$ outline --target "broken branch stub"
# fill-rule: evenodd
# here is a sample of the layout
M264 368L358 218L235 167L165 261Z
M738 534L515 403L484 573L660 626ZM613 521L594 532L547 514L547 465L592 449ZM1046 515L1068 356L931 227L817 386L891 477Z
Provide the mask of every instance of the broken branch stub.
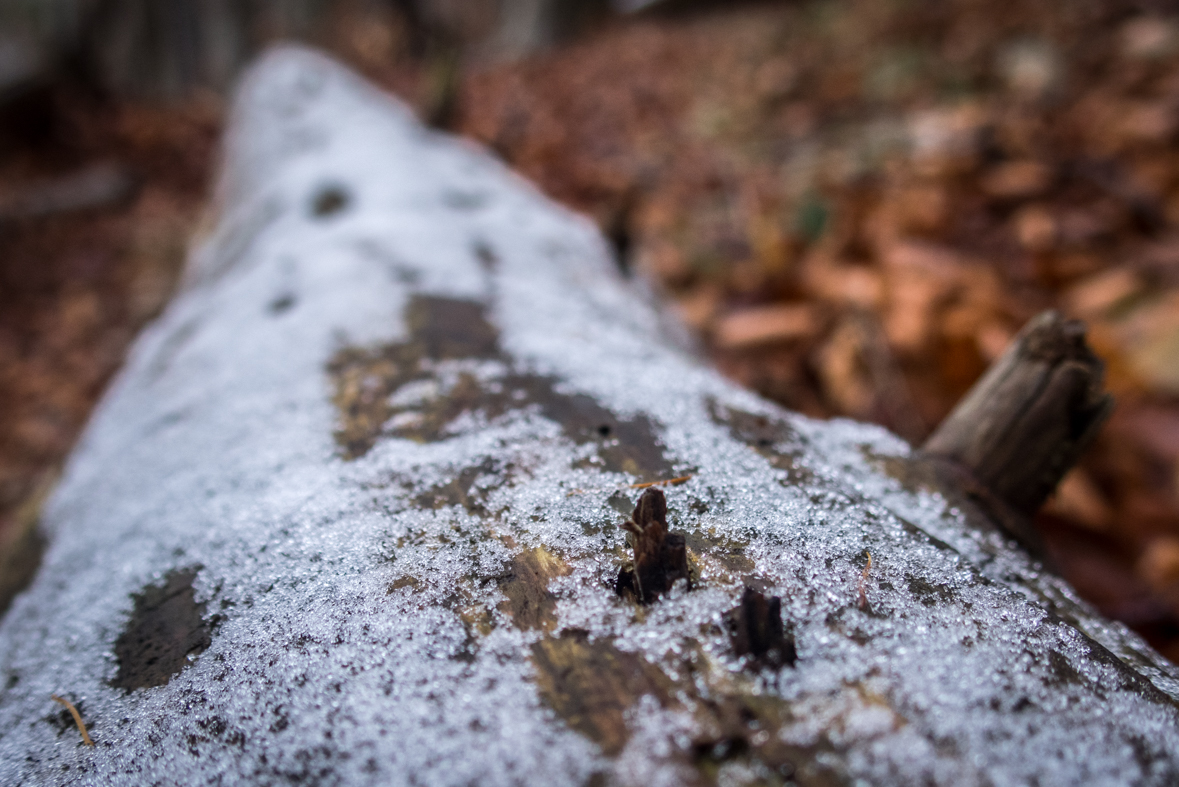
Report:
M797 659L797 653L793 635L787 634L782 620L781 599L775 596L767 598L764 594L750 587L746 587L740 604L725 615L725 622L729 630L734 652L739 656L752 656L754 664L777 668L794 665Z
M1113 398L1102 390L1104 364L1087 348L1083 323L1047 311L1029 322L1011 345L921 447L925 453L955 461L1001 501L1023 515L1035 512L1093 439L1114 408Z
M664 493L657 488L648 488L641 496L630 519L619 526L630 534L629 541L633 549L634 559L621 568L615 590L621 595L632 595L640 603L649 604L671 589L675 582L681 579L690 585L686 541L681 533L669 533L667 523L667 505Z
M907 444L875 426L803 419L742 390L665 339L659 314L619 276L606 244L588 222L562 209L472 146L423 129L401 105L315 52L285 48L264 58L241 87L230 122L215 226L190 258L185 289L135 345L39 517L47 546L40 571L0 621L0 784L379 784L650 785L1179 784L1179 671L1124 628L1108 624L1006 537L973 497L925 468ZM50 696L70 697L97 745L88 748Z

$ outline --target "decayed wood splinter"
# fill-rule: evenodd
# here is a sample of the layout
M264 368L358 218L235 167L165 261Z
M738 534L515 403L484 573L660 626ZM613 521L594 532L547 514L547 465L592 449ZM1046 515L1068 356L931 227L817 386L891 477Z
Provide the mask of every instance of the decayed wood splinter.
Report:
M739 605L724 616L735 655L750 657L752 666L778 668L794 665L798 659L793 633L787 631L784 625L781 612L781 600L778 596L769 597L747 586Z
M64 698L54 694L50 696L54 701L64 706L72 716L80 732L83 739L83 743L88 746L94 746L94 742L89 735L85 724L79 712L74 704Z
M632 594L640 603L649 604L672 587L675 581L682 578L690 582L685 537L681 534L669 533L666 520L667 509L666 500L662 490L651 486L641 495L630 520L619 526L631 534L631 541L634 551L633 563L622 567L615 588L620 595Z

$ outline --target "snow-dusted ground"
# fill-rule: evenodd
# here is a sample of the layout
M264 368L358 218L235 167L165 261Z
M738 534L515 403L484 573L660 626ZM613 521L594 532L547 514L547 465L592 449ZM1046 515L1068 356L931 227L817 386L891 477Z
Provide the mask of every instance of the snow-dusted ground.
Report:
M786 413L733 386L667 340L659 316L615 273L605 244L588 222L554 205L477 148L422 128L403 107L339 66L309 51L283 48L256 65L240 91L227 146L217 225L192 256L185 290L142 338L94 417L43 517L51 544L37 579L0 624L0 784L520 784L782 782L791 770L760 755L780 744L795 752L795 772L866 784L1174 784L1179 782L1179 673L1123 628L1100 620L1063 584L933 490L911 492L880 470L883 457L905 457L908 447L880 429L846 422L817 423ZM667 490L672 529L694 534L702 581L639 611L612 592L623 544L618 488L654 478L620 472L606 457L611 439L580 437L540 402L510 395L513 378L544 381L559 404L594 400L618 422L653 426L670 472L693 478ZM370 451L348 461L332 436L341 423L331 365L344 349L407 345L415 338L404 316L415 295L478 301L499 333L498 350L473 357L422 358L415 379L392 392L397 413ZM626 709L622 751L610 757L539 686L534 645L569 629L661 666L675 698L648 696ZM117 689L117 644L145 588L161 585L189 570L212 637L166 685ZM749 581L779 597L798 644L798 663L775 674L744 671L719 623ZM539 546L568 566L551 584L558 624L550 630L513 626L500 582L513 558ZM464 379L501 394L498 408L474 406L451 420L439 440L420 442L397 436L431 403L445 402ZM741 756L702 752L709 702L769 703L773 710L745 728ZM421 499L466 470L479 506L422 504ZM740 411L778 423L774 446L737 439ZM85 747L49 695L78 700L97 746ZM741 552L737 565L710 554L708 543Z

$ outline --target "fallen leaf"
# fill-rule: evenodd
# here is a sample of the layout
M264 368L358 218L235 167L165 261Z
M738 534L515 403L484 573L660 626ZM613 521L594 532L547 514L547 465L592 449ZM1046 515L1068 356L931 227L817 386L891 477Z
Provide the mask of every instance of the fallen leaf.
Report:
M729 350L744 349L760 345L795 341L812 338L819 331L819 320L815 307L808 304L780 304L744 309L727 315L718 321L715 332L715 342L718 347Z
M1031 251L1046 251L1054 245L1057 233L1056 222L1048 208L1042 205L1029 205L1019 210L1013 217L1013 222L1016 236L1022 246Z
M1149 542L1138 562L1138 570L1142 577L1157 591L1165 590L1179 581L1179 537L1171 536L1163 536Z
M1051 184L1053 174L1050 168L1042 162L1031 160L1021 160L1002 163L984 175L979 184L984 194L997 199L1024 199L1036 196L1044 192Z
M1117 305L1138 293L1143 286L1138 273L1134 270L1123 266L1106 271L1085 279L1070 287L1064 294L1062 299L1068 312L1075 317L1090 320L1097 320L1102 318Z
M880 308L884 294L884 282L882 276L875 270L862 266L832 263L816 258L811 258L804 264L802 277L803 285L809 293L818 298L835 304L852 305L869 309Z

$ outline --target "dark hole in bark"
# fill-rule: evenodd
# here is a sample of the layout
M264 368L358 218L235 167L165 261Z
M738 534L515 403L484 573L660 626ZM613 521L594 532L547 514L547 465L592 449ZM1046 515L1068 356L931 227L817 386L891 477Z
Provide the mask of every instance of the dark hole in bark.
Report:
M283 294L272 301L268 307L269 312L275 315L279 315L291 309L296 303L296 297L292 294Z
M615 262L620 272L626 277L632 274L632 258L634 239L632 227L637 199L636 189L628 190L610 212L602 228L613 250Z
M486 206L491 200L490 194L480 192L462 191L449 191L443 194L443 201L446 206L454 209L467 211L480 209Z
M749 751L748 741L740 737L735 737L715 741L709 740L693 743L693 753L696 760L708 760L716 763L720 763L738 758Z
M311 208L313 215L320 218L325 218L339 213L349 206L350 196L347 190L337 185L322 187L313 198Z
M127 691L163 685L190 663L189 657L198 655L208 647L216 620L205 620L205 603L196 603L193 585L199 568L189 568L171 572L165 577L163 586L149 586L134 597L134 610L123 632L116 641L114 649L119 668L110 685Z
M481 268L488 272L494 272L498 269L499 263L499 259L493 248L486 241L478 240L473 245L473 251L479 263Z

